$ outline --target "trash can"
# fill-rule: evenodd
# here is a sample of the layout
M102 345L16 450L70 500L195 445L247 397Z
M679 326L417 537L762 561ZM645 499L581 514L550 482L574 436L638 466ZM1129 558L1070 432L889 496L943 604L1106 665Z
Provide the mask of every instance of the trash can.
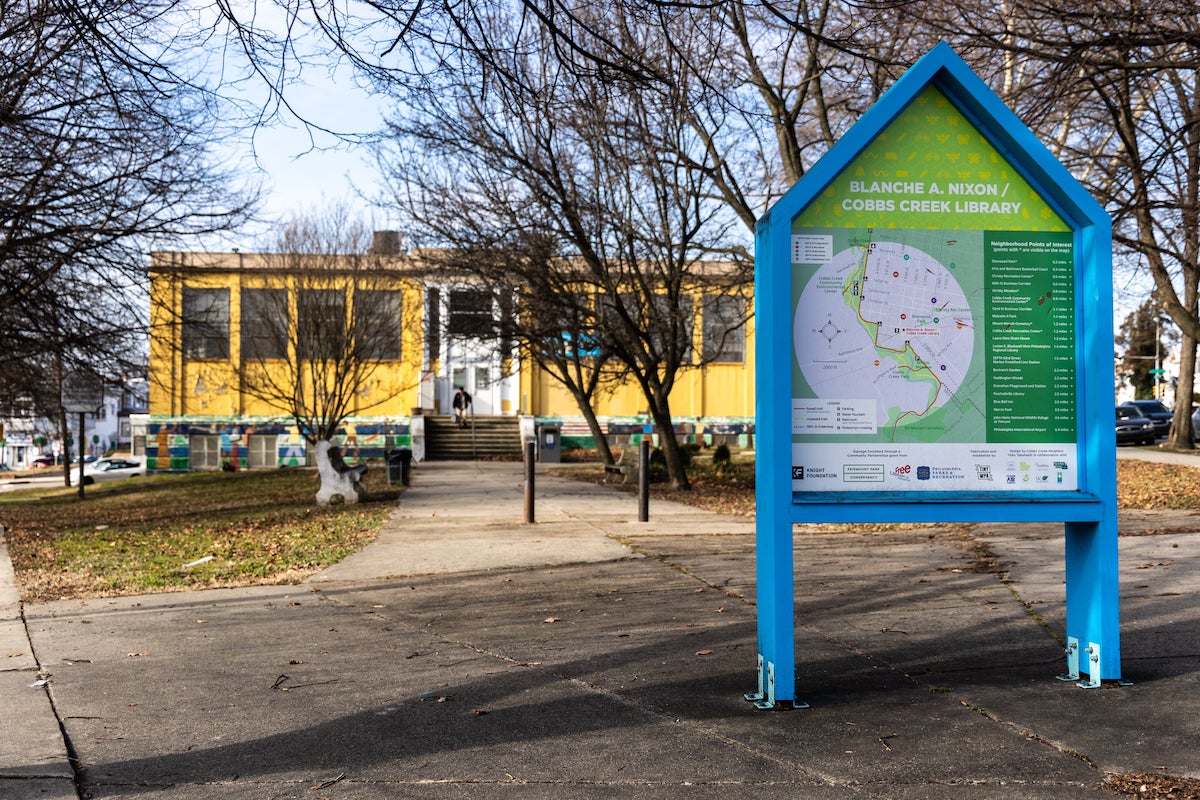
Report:
M540 426L538 433L538 460L543 463L561 463L561 429L556 426Z
M393 451L387 455L387 475L389 485L398 483L409 487L411 480L412 450L405 448Z

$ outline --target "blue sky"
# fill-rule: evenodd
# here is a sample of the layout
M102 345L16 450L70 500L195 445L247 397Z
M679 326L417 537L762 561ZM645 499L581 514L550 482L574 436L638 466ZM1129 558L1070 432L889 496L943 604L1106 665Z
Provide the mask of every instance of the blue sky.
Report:
M252 153L265 177L263 215L274 218L284 218L318 208L328 203L343 200L379 221L376 228L386 228L386 214L372 207L358 195L375 196L379 188L367 148L347 143L319 130L306 128L299 120L289 116L270 126L256 130L252 142L248 139L239 145L240 153L248 158ZM349 82L308 78L307 85L292 87L288 99L300 114L314 123L345 133L367 133L377 130L382 123L383 101L372 97Z
M262 217L279 220L343 200L373 223L376 229L390 228L386 214L358 196L374 197L380 192L368 150L303 123L345 134L372 134L380 129L388 101L371 95L357 84L350 66L329 53L321 40L315 42L311 31L293 31L291 58L286 65L285 99L293 111L281 107L269 124L226 141L222 148L240 172L258 171L263 179ZM221 75L223 94L249 114L267 104L268 92L261 78L253 76L236 46L213 52L207 68ZM265 30L284 26L277 18L283 13L278 7L233 0L243 19ZM208 242L207 250L238 248L248 251L265 239L262 226ZM280 66L264 61L262 67L270 77Z

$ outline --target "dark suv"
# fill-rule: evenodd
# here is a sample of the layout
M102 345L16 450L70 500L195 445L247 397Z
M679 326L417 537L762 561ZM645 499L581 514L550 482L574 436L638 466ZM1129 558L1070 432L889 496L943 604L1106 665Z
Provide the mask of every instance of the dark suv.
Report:
M1128 406L1135 406L1142 412L1143 416L1150 418L1153 423L1156 438L1161 438L1167 436L1169 432L1173 415L1160 400L1147 399L1149 400L1132 400L1122 404Z

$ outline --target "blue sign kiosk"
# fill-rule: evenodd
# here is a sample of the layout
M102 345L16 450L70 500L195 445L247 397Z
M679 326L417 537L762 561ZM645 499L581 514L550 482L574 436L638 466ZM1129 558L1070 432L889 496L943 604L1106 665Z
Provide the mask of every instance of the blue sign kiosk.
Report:
M1113 417L1111 222L1104 210L945 42L918 61L803 178L759 220L756 243L757 407L757 567L759 686L748 698L762 707L795 702L793 524L801 523L898 522L1064 522L1065 544L1067 672L1060 677L1094 688L1104 679L1120 679L1115 452Z

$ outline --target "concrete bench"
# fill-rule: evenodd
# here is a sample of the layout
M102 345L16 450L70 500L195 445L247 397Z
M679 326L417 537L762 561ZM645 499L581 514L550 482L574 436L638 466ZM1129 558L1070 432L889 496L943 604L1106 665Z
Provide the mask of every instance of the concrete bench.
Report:
M330 505L334 497L340 497L344 504L353 504L364 498L367 493L362 481L368 469L367 464L347 465L343 459L339 448L331 443L322 441L317 444L317 461L321 482L316 498L318 505ZM322 458L322 450L327 451Z

